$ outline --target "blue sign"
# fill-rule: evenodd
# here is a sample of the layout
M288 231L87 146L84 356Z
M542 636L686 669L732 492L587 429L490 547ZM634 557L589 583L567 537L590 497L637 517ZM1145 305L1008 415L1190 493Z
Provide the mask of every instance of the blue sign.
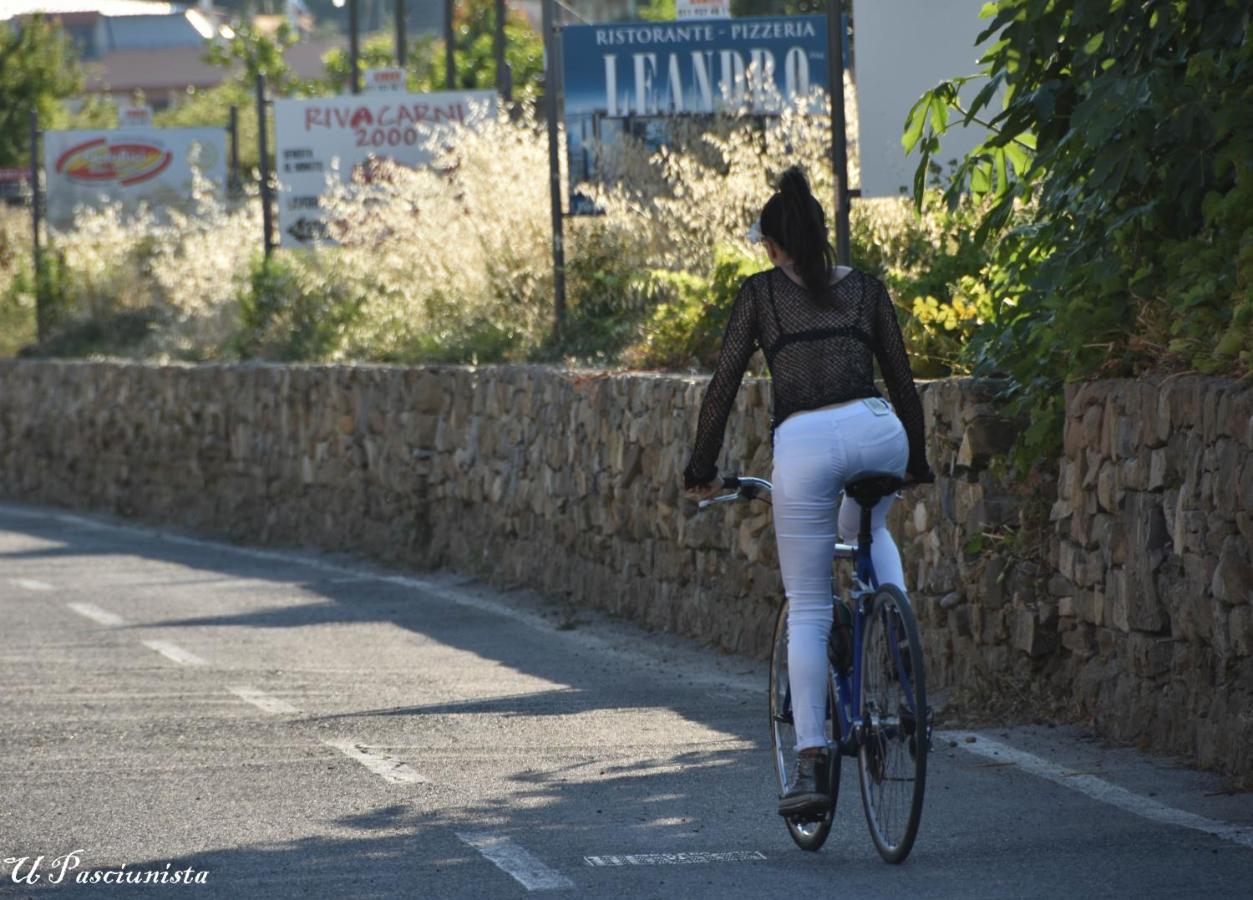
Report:
M562 32L565 117L571 185L596 178L593 145L613 144L629 133L652 150L669 142L666 123L674 117L736 113L763 116L778 114L786 104L815 99L818 88L825 92L829 84L825 15L661 22L637 22L565 27ZM572 202L573 211L581 211L579 202Z

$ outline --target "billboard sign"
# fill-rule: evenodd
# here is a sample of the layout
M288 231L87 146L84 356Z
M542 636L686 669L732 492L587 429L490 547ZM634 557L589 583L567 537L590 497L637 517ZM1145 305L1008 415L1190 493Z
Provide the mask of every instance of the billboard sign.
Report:
M676 20L730 18L730 0L676 0Z
M114 130L51 130L44 133L44 168L47 187L48 221L56 227L72 226L75 206L93 206L105 202L120 202L126 210L135 209L142 201L154 208L185 204L191 197L193 186L193 164L218 191L224 191L226 180L226 132L220 128L130 128Z
M596 180L594 146L614 144L630 134L652 150L668 143L667 122L677 116L707 115L722 112L745 112L762 117L779 113L786 103L814 98L818 88L825 91L829 82L825 15L662 22L637 22L565 27L562 33L565 115L571 185ZM571 203L573 212L589 211L578 198Z
M365 70L364 89L368 92L403 92L406 88L406 77L405 70L398 68L374 68Z
M118 107L118 127L151 127L153 112L152 107L147 105L123 105Z
M303 246L327 235L320 201L331 178L350 184L355 171L367 171L372 159L386 158L411 168L428 164L435 154L431 141L496 116L496 93L490 90L441 92L426 94L390 93L299 99L275 99L274 104L280 243L286 247Z

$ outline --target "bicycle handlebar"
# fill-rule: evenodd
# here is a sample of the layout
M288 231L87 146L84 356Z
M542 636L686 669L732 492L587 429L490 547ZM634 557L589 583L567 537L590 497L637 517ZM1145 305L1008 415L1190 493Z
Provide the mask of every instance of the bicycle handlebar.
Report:
M754 477L724 476L722 480L722 487L734 490L734 493L727 494L717 497L698 501L698 508L702 510L713 504L734 502L745 499L757 499L761 493L768 494L772 492L772 486L770 482L764 479Z

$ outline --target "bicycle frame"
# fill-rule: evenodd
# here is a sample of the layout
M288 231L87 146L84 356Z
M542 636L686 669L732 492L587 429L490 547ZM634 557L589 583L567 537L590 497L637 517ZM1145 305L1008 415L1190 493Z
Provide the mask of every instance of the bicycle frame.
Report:
M834 547L834 560L854 560L854 588L850 593L853 603L853 660L849 674L835 672L835 710L842 739L838 748L846 755L856 755L860 747L865 713L860 704L863 671L862 658L862 634L871 611L866 607L879 587L868 543L863 546L837 542ZM771 493L772 484L764 479L743 477L735 480L736 492L700 502L699 507L703 509L712 504L752 499L760 492ZM888 627L886 633L889 647L903 680L902 688L912 707L913 689L908 680L895 630ZM784 696L784 715L791 715L790 684ZM843 601L833 594L833 604ZM910 708L916 719L918 710Z

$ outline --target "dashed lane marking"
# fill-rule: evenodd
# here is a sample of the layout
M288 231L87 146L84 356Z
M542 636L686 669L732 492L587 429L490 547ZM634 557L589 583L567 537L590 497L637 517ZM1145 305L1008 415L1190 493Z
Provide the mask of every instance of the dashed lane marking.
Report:
M55 588L50 584L36 579L20 578L8 579L12 585L31 591L41 591L39 592L51 591Z
M694 852L657 853L596 856L584 856L585 863L590 866L607 867L638 865L695 864L721 862L759 861L767 858L761 851L738 851L706 852L696 851Z
M280 715L300 714L300 710L291 704L279 698L258 689L248 686L232 686L227 689L246 702L269 714Z
M189 665L207 665L206 661L200 657L171 642L162 640L147 640L142 643L153 650L180 664Z
M1253 849L1253 828L1214 820L1166 805L1089 774L1073 770L997 741L980 733L936 732L937 738L954 742L959 748L997 762L1014 764L1025 771L1101 802L1154 822L1199 831Z
M94 604L86 603L71 602L67 604L69 609L99 624L113 627L122 626L126 624L123 618Z
M541 631L554 632L558 626L539 615L509 607L452 586L413 576L390 575L328 562L314 557L288 552L256 549L179 535L157 529L103 522L72 514L39 512L0 504L0 512L22 518L41 520L51 519L87 529L127 533L161 541L259 560L297 565L350 580L374 580L412 589L461 606L497 615ZM689 684L703 684L723 690L740 691L755 695L762 690L760 677L719 672L715 675L697 675L689 678ZM610 655L637 661L636 653L620 649L599 636L577 630L562 632L563 640L579 644L602 655Z
M504 835L488 832L458 832L457 837L478 852L525 887L528 891L573 889L575 885L570 879L550 868L532 854Z
M399 784L428 783L428 780L405 763L379 750L365 746L351 740L335 739L324 739L323 743L339 751L389 782Z

